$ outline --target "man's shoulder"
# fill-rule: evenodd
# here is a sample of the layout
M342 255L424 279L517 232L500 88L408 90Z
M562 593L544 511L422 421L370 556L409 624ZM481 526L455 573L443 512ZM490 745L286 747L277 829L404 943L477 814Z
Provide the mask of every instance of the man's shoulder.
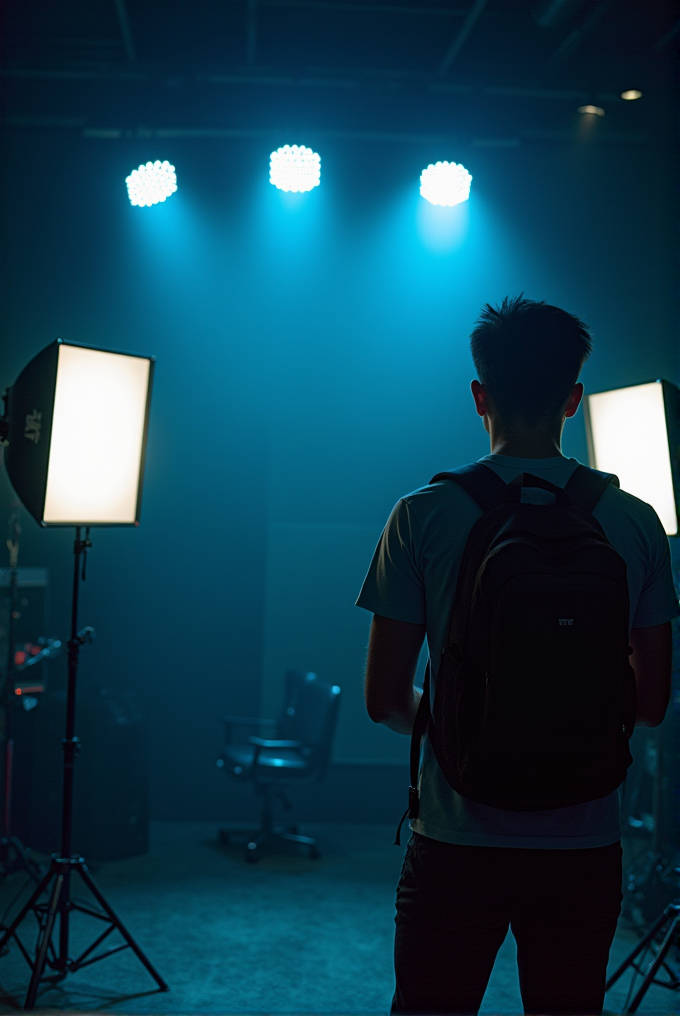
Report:
M470 495L455 481L445 478L424 485L402 496L399 503L405 505L409 511L421 524L441 518L451 523L463 517L467 520L467 516L475 517L482 512Z
M650 534L656 534L661 527L659 518L654 508L647 502L610 483L594 510L594 514L603 522L605 517L612 521L619 521L623 524L630 525Z
M452 480L445 477L434 482L430 482L402 496L399 501L415 505L427 505L437 503L442 500L457 496L463 492L462 487ZM447 469L440 472L447 472Z

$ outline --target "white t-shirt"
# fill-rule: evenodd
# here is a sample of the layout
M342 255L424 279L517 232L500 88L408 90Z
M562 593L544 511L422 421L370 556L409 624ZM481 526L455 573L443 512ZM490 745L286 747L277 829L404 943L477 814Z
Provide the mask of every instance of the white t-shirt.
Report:
M460 562L470 529L482 513L478 506L459 485L448 480L423 487L399 500L391 514L379 542L356 605L395 620L426 625L426 634L432 667L432 687L436 685L436 665L445 641ZM412 830L432 839L463 845L554 849L595 848L616 842L620 837L620 791L598 800L565 808L528 812L508 811L479 804L457 794L449 785L439 767L428 740L424 738L420 771L420 815L411 825ZM630 627L647 627L664 623L680 614L672 579L668 540L653 507L610 484L593 512L611 543L626 562L630 602ZM490 454L479 461L491 467L507 483L524 471L563 487L579 464L576 459L560 456L544 459L526 459ZM543 493L536 487L537 501Z

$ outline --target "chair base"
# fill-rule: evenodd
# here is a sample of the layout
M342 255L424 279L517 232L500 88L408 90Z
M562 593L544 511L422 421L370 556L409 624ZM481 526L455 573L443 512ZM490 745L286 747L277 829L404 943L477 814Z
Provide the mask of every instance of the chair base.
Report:
M316 839L299 834L297 826L288 826L286 827L272 827L268 829L249 830L243 829L219 829L218 834L220 843L226 846L234 839L246 839L246 860L250 863L256 863L268 847L272 847L281 843L302 845L307 848L309 857L317 860L320 856Z

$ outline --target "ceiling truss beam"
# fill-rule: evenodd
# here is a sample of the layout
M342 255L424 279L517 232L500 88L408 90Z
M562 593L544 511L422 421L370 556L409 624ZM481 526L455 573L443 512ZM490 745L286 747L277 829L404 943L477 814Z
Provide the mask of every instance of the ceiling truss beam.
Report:
M125 0L114 0L115 9L124 52L129 63L134 63L136 59L134 43Z
M251 67L255 66L257 55L258 27L258 0L246 0L246 60L247 66Z
M590 35L600 22L618 2L618 0L600 0L599 4L585 20L580 28L575 29L567 36L549 59L548 66L555 67L564 64L582 44L586 38Z
M489 0L475 0L471 8L470 8L460 29L448 50L437 72L439 77L444 77L447 73L460 52L482 14Z

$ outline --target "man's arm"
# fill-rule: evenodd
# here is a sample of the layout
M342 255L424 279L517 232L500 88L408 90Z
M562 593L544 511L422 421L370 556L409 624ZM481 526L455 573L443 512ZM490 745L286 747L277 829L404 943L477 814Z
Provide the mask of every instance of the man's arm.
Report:
M384 724L394 731L405 734L411 734L421 693L413 687L420 650L425 636L425 625L402 622L375 614L371 625L365 677L365 701L370 718L375 722Z
M633 629L630 635L630 645L633 651L630 661L635 673L637 694L637 705L636 726L656 727L663 721L670 698L671 690L671 674L672 644L671 621L660 625Z

